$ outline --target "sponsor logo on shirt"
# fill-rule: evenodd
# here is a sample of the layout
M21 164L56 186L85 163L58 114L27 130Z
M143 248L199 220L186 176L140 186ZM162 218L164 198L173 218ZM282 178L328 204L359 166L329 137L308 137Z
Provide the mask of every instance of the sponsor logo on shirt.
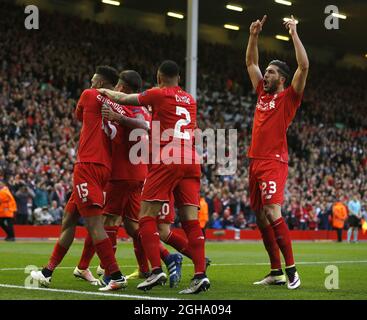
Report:
M264 100L263 99L267 96L261 96L257 103L256 108L260 111L268 111L276 108L276 106L275 101L278 95L279 94L275 94L270 102L264 102Z

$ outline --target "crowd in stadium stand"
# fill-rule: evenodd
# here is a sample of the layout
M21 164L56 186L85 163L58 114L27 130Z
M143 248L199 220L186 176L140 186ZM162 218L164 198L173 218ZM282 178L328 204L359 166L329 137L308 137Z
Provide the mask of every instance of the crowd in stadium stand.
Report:
M72 17L55 14L42 13L42 32L28 31L22 28L24 16L22 9L14 9L13 4L1 3L0 7L8 12L0 21L0 151L0 179L5 181L15 196L17 203L16 222L22 224L58 224L61 220L63 208L71 192L73 163L75 159L80 124L72 117L79 93L89 86L89 81L96 65L111 64L119 70L134 69L141 73L147 87L154 85L155 71L159 63L166 58L176 60L183 68L185 53L185 40L179 36L156 34L126 26L106 24L102 25ZM332 65L311 64L311 68L302 105L288 132L288 140L290 155L289 179L287 185L283 213L291 229L330 229L329 219L332 204L336 201L347 202L355 193L359 193L365 211L367 200L367 117L363 117L363 110L367 103L366 78L362 71L338 69ZM199 46L198 85L198 127L203 128L233 128L238 130L238 166L236 174L228 176L216 175L217 165L203 165L202 193L208 205L210 219L207 226L216 229L227 228L251 229L256 227L256 217L250 207L248 188L248 161L246 154L251 137L251 128L256 97L251 89L244 67L244 53L238 49L201 42ZM270 53L261 52L261 62L263 66L275 56ZM284 57L294 67L294 56Z

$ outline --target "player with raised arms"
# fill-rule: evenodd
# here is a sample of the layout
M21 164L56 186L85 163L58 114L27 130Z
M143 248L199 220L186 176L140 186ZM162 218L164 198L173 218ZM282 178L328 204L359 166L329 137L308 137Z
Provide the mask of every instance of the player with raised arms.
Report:
M252 132L252 139L248 154L250 159L249 176L250 199L252 209L256 212L257 224L261 232L264 244L269 256L271 264L271 271L263 280L253 283L259 285L279 285L287 283L282 270L279 249L283 254L285 261L285 269L288 279L287 285L289 289L297 289L301 283L299 276L296 270L289 231L285 221L281 214L281 206L283 202L284 191L288 173L288 150L286 134L288 128L294 117L302 99L309 67L307 54L297 33L296 22L293 16L290 20L284 23L293 41L298 67L290 82L290 69L286 63L275 59L269 63L263 76L258 64L258 38L267 17L265 16L260 20L253 22L250 27L250 34L246 54L246 66L253 86L258 96L254 117Z

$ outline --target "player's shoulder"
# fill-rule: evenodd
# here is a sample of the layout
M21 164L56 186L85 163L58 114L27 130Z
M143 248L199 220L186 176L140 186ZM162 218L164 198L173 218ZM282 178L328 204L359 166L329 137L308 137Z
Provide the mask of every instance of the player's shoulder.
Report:
M83 90L83 93L82 91L81 97L86 98L92 97L96 97L100 94L99 93L96 89L92 88L88 88L88 89Z
M163 93L163 92L162 88L158 87L153 87L151 88L146 90L141 93L140 95L143 96L150 94L151 96L151 94L155 95L159 95Z
M86 88L88 89L84 89L82 93L82 94L93 95L91 94L95 95L99 94L97 90L98 89L92 88Z
M282 92L284 92L284 96L289 97L302 97L303 93L304 92L300 93L297 93L293 87L294 86L290 85Z
M178 100L178 102L183 102L187 104L195 104L196 102L192 95L181 88L182 87L177 86L172 88L172 92L174 93L176 100Z

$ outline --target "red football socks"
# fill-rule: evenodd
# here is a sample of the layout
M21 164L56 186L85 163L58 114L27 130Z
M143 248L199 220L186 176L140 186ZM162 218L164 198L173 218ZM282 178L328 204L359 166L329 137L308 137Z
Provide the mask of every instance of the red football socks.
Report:
M292 246L290 236L289 230L283 218L281 217L272 223L271 225L274 231L276 241L284 257L286 265L286 267L289 267L294 265L294 259L292 250Z
M117 247L117 236L119 228L119 226L112 226L106 227L108 226L104 227L104 228L107 234L111 241L113 247L114 253L116 253Z
M184 236L182 236L178 230L173 229L170 233L165 242L166 243L174 248L181 253L185 255L191 259L192 255L189 249L188 239Z
M160 238L157 226L156 217L146 216L139 220L139 228L141 237L141 241L146 255L151 265L153 271L154 269L161 268L160 251L159 246L160 242Z
M48 270L52 271L60 264L68 250L60 245L58 241L55 246L49 261L46 267Z
M88 232L84 242L84 246L81 258L80 259L78 266L79 269L84 270L88 269L88 268L93 257L95 253L95 248L92 239L89 234Z
M203 234L198 220L191 220L187 221L182 221L181 223L184 230L187 236L188 242L188 249L192 256L192 260L194 264L195 270L195 274L205 273L205 239Z
M106 273L106 275L110 275L116 272L119 272L120 270L116 260L112 245L112 244L109 238L105 238L104 240L99 241L96 243L94 245L96 252L101 262L101 265L103 265L105 269Z
M84 270L88 269L90 265L90 263L95 253L95 250L92 239L88 233L85 239L83 251L78 266L79 269ZM110 227L106 227L104 228L107 234L110 239L113 246L114 253L116 252L117 246L117 235L119 227L120 226L114 226ZM101 267L104 268L102 264L101 263Z
M170 254L169 252L164 246L161 242L159 242L160 256L163 261L165 261L165 260Z
M271 265L271 269L275 270L276 269L281 269L281 262L279 249L272 226L270 224L264 228L260 228L260 232L261 232L264 245L268 253L270 259Z
M143 247L141 241L140 231L138 230L134 233L133 239L134 251L139 267L139 271L143 273L149 272L149 266L147 258Z

